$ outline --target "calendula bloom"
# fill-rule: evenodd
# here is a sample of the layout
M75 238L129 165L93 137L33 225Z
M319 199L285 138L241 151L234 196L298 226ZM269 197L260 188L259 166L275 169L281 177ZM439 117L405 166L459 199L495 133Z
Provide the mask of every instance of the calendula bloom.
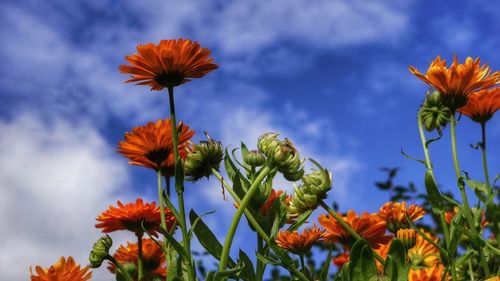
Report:
M346 252L345 252L332 259L332 263L340 270L343 266L343 265L349 261L349 254Z
M214 62L213 58L209 57L211 51L201 47L197 42L193 42L188 39L180 39L176 40L161 40L158 45L151 43L137 46L137 53L125 58L131 65L121 65L119 69L121 73L131 74L133 77L125 82L137 82L136 85L146 85L151 86L151 90L161 90L166 87L175 87L190 81L190 78L200 78L219 67Z
M386 244L391 240L392 236L386 234L386 226L385 221L378 216L378 214L370 214L366 212L359 216L352 210L349 210L346 216L342 216L342 214L338 212L338 216L342 218L356 233L366 240L373 249L378 249L382 244ZM347 250L354 244L355 238L351 236L333 216L323 214L318 217L319 224L326 229L325 236L325 242L335 243L338 242L344 245Z
M35 269L37 275L34 275L30 267L31 275L31 281L82 281L89 280L92 275L90 268L86 267L81 268L80 265L76 264L72 257L64 258L66 257L61 257L58 262L47 269L45 269L39 266L36 266Z
M490 89L486 89L472 93L469 97L467 104L463 107L459 109L459 112L471 118L473 121L484 124L486 122L493 116L496 111L500 109L500 87Z
M142 246L143 268L146 274L152 277L159 277L163 279L165 278L167 272L165 260L165 256L162 250L153 240L148 238L149 239L142 239ZM128 263L137 264L138 258L138 243L133 243L127 242L127 246L121 245L119 247L113 256L120 264L124 264ZM112 273L115 273L115 265L110 262L108 268Z
M408 256L410 259L413 265L418 266L433 266L439 262L439 249L437 248L419 235L417 235L416 240L415 246L411 248L408 252ZM434 242L436 243L438 242L438 238L423 230L421 231Z
M306 254L310 250L314 243L322 241L324 231L315 226L304 230L301 235L296 231L282 231L278 233L276 237L276 241L277 245L295 254L300 255Z
M155 123L151 122L144 126L140 126L133 128L131 132L125 133L125 140L118 143L118 152L130 160L128 164L143 166L157 171L160 169L165 176L172 176L175 164L175 160L173 148L172 125L170 118L163 120L159 120ZM177 127L179 156L182 160L186 158L190 144L188 142L195 133L188 126L180 122Z
M390 241L390 242L386 244L382 244L378 249L374 249L374 253L375 252L381 257L385 260L387 258L388 252L390 248L392 241ZM376 259L375 258L376 265L379 272L383 272L384 268L384 264L382 264Z
M411 248L415 245L417 233L416 233L415 229L408 228L410 229L399 229L397 232L396 237L402 241L406 249L410 249Z
M411 269L408 277L409 277L408 281L440 281L443 276L444 272L444 268L443 265L438 264L440 265L435 265L429 268L413 269ZM444 280L449 280L449 276L446 276L448 277Z
M439 55L431 63L425 75L421 73L414 67L409 67L410 72L426 83L433 87L441 93L444 104L453 110L460 108L466 105L469 95L475 91L488 88L500 82L500 72L492 72L486 64L481 65L478 57L475 61L470 57L467 58L464 64L459 64L456 54L454 60L450 67L448 68L445 60L442 60Z
M277 190L272 189L270 194L268 198L261 207L259 211L263 216L267 216L269 213L269 212L276 201L277 200L279 200L281 194L285 193L284 192L283 190ZM289 202L291 198L292 197L288 195L284 195L286 196L285 203Z
M138 198L135 203L130 203L124 204L118 200L118 207L113 206L109 206L109 209L100 214L96 219L99 223L94 226L97 228L102 228L102 232L107 233L120 230L128 230L140 235L144 232L143 227L152 235L156 235L156 232L160 229L161 220L160 209L155 202L147 203L143 203L142 199ZM169 209L165 207L165 214L167 226L169 230L175 225L175 218Z
M387 225L387 229L393 233L402 228L409 228L410 226L407 220L405 214L413 222L417 221L425 215L425 210L419 206L413 204L406 208L406 203L404 200L402 203L396 202L387 202L380 208L379 213L380 217L384 219Z

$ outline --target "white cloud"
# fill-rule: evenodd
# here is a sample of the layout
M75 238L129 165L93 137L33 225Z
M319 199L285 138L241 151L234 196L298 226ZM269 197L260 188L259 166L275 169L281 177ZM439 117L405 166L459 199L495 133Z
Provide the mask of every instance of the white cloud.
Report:
M27 280L29 266L38 264L46 267L56 262L60 256L74 256L79 263L86 265L89 251L93 243L101 234L94 228L95 217L118 199L126 200L128 177L124 160L114 157L112 149L93 128L84 125L78 126L61 120L45 123L33 116L25 114L13 120L0 122L1 137L0 142L0 190L2 194L0 198L0 238L0 280Z

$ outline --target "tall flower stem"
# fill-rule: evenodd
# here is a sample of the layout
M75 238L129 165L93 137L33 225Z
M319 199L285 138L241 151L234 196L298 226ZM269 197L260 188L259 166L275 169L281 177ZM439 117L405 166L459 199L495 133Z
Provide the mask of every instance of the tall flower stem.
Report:
M333 210L322 200L320 200L320 206L324 209L348 232L353 237L357 240L364 239L354 230L340 217L339 217L337 213ZM382 264L385 262L383 258L375 252L373 252L373 254L378 261Z
M482 152L482 158L486 188L487 186L488 195L490 195L492 191L491 188L489 176L487 161L486 146L486 126L485 122L481 122L481 125L482 139L480 147Z
M178 180L176 174L176 181L175 179L176 186L175 188L177 193L178 199L178 205L180 217L180 221L178 222L180 226L183 240L183 244L185 251L187 254L187 260L185 262L189 280L195 280L195 275L192 264L192 260L190 252L190 240L187 231L187 227L185 211L183 192L184 189L183 182L179 182L181 186L177 186ZM174 171L177 171L177 164L179 159L178 142L178 137L176 116L175 109L174 96L173 87L169 85L168 89L170 110L170 117L172 125L173 146L175 163Z
M455 111L450 118L451 124L451 142L453 158L454 166L456 175L458 182L463 203L463 208L465 211L465 216L470 229L474 234L478 234L475 226L474 221L471 210L469 205L464 183L461 174L461 172L458 160L458 155L456 145L456 126ZM489 275L490 273L482 248L479 248L478 251L481 265L486 275Z
M142 242L142 238L143 234L142 233L138 233L137 235L138 243L138 257L137 261L138 277L138 281L141 281L143 277L143 255Z
M259 186L263 179L267 176L271 169L270 167L266 165L260 171L258 175L255 180L250 187L241 202L234 216L227 233L224 244L220 261L219 270L222 271L226 269L229 253L232 243L233 238L242 215L253 196L253 194L257 191Z
M262 281L263 276L265 269L265 264L261 261L258 259L257 258L256 265L256 280L258 281ZM262 255L264 255L263 249L264 251L263 243L263 239L257 232L257 252Z
M303 274L306 275L306 269L304 259L304 255L302 254L299 255L300 259L301 269Z

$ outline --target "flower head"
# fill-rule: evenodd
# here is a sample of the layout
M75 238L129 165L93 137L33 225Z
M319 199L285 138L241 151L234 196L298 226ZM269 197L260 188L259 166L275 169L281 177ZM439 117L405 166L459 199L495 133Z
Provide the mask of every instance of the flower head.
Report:
M444 269L443 265L434 265L434 266L427 268L415 269L411 269L408 277L409 277L408 281L440 281L444 273ZM449 278L444 279L449 281Z
M409 249L415 246L417 233L416 233L415 229L410 228L407 228L403 229L399 229L397 232L396 237L401 240L406 249Z
M426 130L430 132L434 130L440 131L447 125L450 120L451 113L449 108L442 103L441 94L437 91L427 94L426 98L421 106L420 113L422 117L422 122L424 125Z
M175 164L173 149L172 124L169 118L164 120L159 120L155 123L150 122L146 125L133 128L131 132L125 133L125 140L118 143L118 152L130 160L129 164L141 166L156 170L160 169L165 176L169 176L173 175L173 171ZM181 159L186 158L189 145L188 140L194 135L194 131L191 131L188 126L180 122L177 127L178 135L178 143L179 155Z
M31 275L31 281L55 281L53 280L62 281L82 281L89 280L92 275L89 268L85 267L81 268L80 265L76 264L72 257L64 258L66 257L61 257L59 261L48 269L44 269L39 266L36 266L35 269L37 275L33 275L30 267Z
M332 263L340 270L343 266L343 265L349 261L349 254L346 252L343 253L332 259Z
M119 230L128 230L138 234L144 233L143 226L151 235L156 235L156 231L158 231L160 227L161 221L160 209L155 202L149 203L143 203L142 199L138 198L135 203L130 203L124 204L118 200L118 207L113 206L109 206L109 209L100 214L96 219L99 223L94 226L97 228L102 228L103 233L108 233ZM175 218L169 209L165 207L165 213L167 225L167 229L171 229L175 223Z
M283 190L277 190L271 189L271 191L267 200L264 202L259 211L261 215L266 216L268 215L272 207L276 201L277 200L279 200L281 194L285 193L284 192ZM285 195L286 197L284 198L288 198L290 197Z
M165 256L162 250L158 244L151 239L142 239L142 244L143 266L144 270L146 274L152 277L156 277L165 278L167 271L165 264ZM138 258L138 243L133 243L127 242L127 246L121 245L119 247L113 256L119 263L124 264L131 263L136 265ZM113 273L115 273L115 265L111 262L107 268Z
M410 259L413 265L418 266L433 266L439 262L439 249L437 248L419 235L416 235L416 241L415 246L411 248L408 252L408 256ZM423 230L422 232L433 241L437 243L438 238Z
M311 248L313 244L322 240L324 231L320 229L315 226L311 228L306 229L300 234L296 231L282 231L277 234L276 238L276 242L280 247L285 249L293 253L298 255L302 255L308 252Z
M366 212L359 216L353 210L349 210L346 216L342 216L339 212L338 214L353 230L363 238L368 241L369 245L374 249L378 249L382 244L386 244L391 240L392 236L385 234L386 230L385 221L380 218L377 214L370 214ZM326 230L325 237L325 241L333 243L338 242L344 245L345 248L349 249L355 241L355 238L351 236L347 230L338 222L337 222L333 216L323 214L317 218L319 222Z
M124 58L132 65L121 65L119 69L121 73L131 74L133 77L125 82L137 82L137 85L146 85L151 86L151 90L161 90L166 87L176 87L191 80L187 78L199 78L219 67L213 62L213 58L209 58L210 52L208 49L202 47L196 42L186 39L180 39L176 40L161 40L158 45L151 43L137 46L137 53Z
M500 87L490 89L486 89L472 93L469 97L467 104L463 107L459 109L459 112L470 117L474 121L480 123L484 123L488 121L493 116L496 111L500 109Z
M94 244L93 248L90 253L89 257L90 265L93 268L99 268L104 260L108 258L109 252L110 247L112 246L113 242L110 236L106 234L106 235L102 237Z
M500 72L496 72L492 73L489 67L485 64L481 66L479 57L475 61L469 56L464 63L459 65L456 54L453 62L448 69L445 59L444 61L438 56L431 63L425 75L421 73L414 67L409 67L410 72L426 83L433 87L441 93L444 104L454 111L455 110L466 105L468 97L472 92L490 87L500 82Z
M407 220L405 214L413 222L417 221L425 215L425 210L419 206L411 204L407 209L405 200L401 203L391 201L386 203L380 208L379 213L380 217L386 220L387 225L387 229L393 233L402 228L409 228L410 226Z
M203 177L209 177L212 173L212 169L219 170L219 166L223 159L223 149L221 143L211 138L207 134L208 140L206 141L202 141L198 144L194 145L189 152L183 164L184 166L184 172L187 180L195 182Z

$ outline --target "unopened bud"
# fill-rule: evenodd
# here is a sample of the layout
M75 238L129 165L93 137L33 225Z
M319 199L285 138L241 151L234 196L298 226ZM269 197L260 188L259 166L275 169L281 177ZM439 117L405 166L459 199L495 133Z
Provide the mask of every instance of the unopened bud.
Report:
M426 131L441 130L445 127L448 123L450 119L451 113L450 109L442 103L442 99L440 93L436 91L432 93L427 95L425 100L421 107L422 122L425 127Z
M261 136L260 136L258 141L257 146L260 152L261 152L267 157L270 159L274 159L275 157L274 156L276 152L281 146L281 141L277 139L278 134L276 133L267 133Z
M99 268L104 260L109 256L109 250L113 243L112 238L108 235L101 237L94 245L90 253L89 259L90 263L90 267L95 268Z
M399 229L397 232L396 237L402 241L404 246L406 250L408 250L415 246L416 241L416 237L417 233L416 233L415 229L407 228L403 229Z
M262 166L265 162L266 159L264 155L260 151L256 150L251 150L253 151L249 151L243 158L243 161L247 164L253 167L257 167Z
M217 141L212 139L207 135L208 141L201 141L200 143L193 146L192 151L190 151L184 163L184 172L187 180L195 182L203 177L209 177L212 173L212 169L218 170L223 159L223 149L221 143Z

